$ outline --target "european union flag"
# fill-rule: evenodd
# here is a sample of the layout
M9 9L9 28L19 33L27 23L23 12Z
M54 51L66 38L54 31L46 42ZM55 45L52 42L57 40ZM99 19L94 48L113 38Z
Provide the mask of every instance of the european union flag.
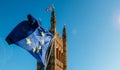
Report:
M6 41L10 44L14 43L15 44L25 49L26 50L36 58L38 62L44 66L46 65L46 60L48 51L50 47L50 45L53 39L53 35L48 31L41 27L39 23L38 23L36 19L35 19L30 15L28 15L28 21L24 21L22 22L16 27L15 28L8 36L6 39Z
M20 46L25 49L33 55L38 61L39 62L43 64L41 65L45 65L46 61L46 56L48 49L53 37L49 32L44 30L44 29L40 27L41 28L37 28L32 34L25 38L15 43L16 44L19 46Z

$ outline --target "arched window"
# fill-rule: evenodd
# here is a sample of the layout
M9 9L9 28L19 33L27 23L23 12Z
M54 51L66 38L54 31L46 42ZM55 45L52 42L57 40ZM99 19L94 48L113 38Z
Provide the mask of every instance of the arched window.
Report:
M61 61L63 64L64 60L63 52L61 56L62 56L62 61Z
M62 56L61 58L61 51L59 55L60 56L59 60L61 61Z
M58 60L58 48L56 48L56 57Z
M60 51L58 49L58 58L60 61Z

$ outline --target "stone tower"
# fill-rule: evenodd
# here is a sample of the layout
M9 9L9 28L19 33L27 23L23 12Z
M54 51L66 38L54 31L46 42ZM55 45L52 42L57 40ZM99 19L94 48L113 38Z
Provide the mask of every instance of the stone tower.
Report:
M48 65L47 66L47 70L68 70L67 67L67 37L66 32L66 28L64 25L62 37L59 37L61 36L57 33L56 28L56 15L54 9L51 14L51 25L50 32L54 35L55 39L53 44L53 48L51 54ZM37 70L41 70L41 66L37 63Z
M63 50L64 56L63 54L64 60L63 58L64 62L63 60L64 63L63 66L63 70L68 70L67 67L67 34L66 36L67 32L66 34L66 28L64 24L62 39L63 39Z

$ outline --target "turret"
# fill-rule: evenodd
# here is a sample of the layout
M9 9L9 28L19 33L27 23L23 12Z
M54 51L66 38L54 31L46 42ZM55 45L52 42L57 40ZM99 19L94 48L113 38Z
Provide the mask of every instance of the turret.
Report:
M68 70L67 67L67 40L66 29L65 25L64 25L62 39L63 37L63 50L64 56L63 54L64 58L63 70Z
M51 14L51 26L50 31L54 36L56 32L56 15L54 9L53 10Z

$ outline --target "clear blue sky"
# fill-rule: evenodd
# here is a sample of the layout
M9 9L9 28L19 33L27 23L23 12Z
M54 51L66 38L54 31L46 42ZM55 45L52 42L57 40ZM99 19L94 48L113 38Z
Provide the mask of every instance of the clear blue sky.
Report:
M0 0L0 70L36 70L36 60L26 51L19 47L15 45L10 45L10 46L5 42L5 38L14 27L20 22L25 19L26 19L26 15L30 13L35 17L37 18L41 18L43 27L47 29L51 28L50 27L50 12L46 13L45 9L50 6L54 3L55 7L57 22L57 30L62 36L62 29L64 24L66 24L67 28L68 40L68 69L71 70L120 70L120 0Z

